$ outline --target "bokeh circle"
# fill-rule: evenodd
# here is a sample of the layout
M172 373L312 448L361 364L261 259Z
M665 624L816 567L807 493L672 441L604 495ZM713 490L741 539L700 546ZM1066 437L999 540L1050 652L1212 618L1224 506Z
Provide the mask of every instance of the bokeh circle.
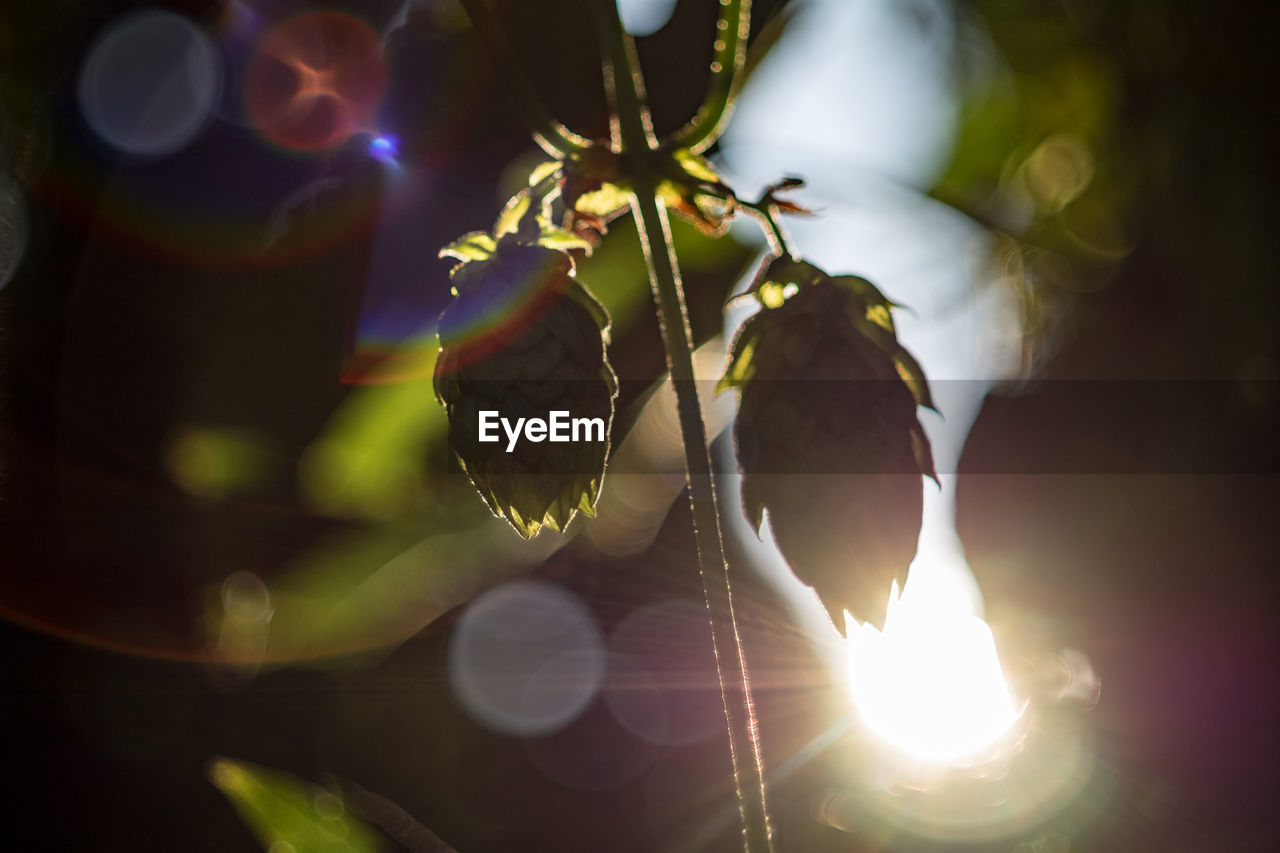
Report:
M595 620L581 601L561 588L546 583L531 581L510 583L484 593L470 604L452 635L449 656L449 677L459 700L479 722L499 732L520 736L543 735L557 730L576 718L595 696L605 671L605 652Z
M91 47L82 66L78 84L78 96L84 120L102 140L123 153L143 157L167 156L189 144L205 127L216 106L222 87L222 68L217 51L206 34L188 18L170 11L146 10L129 15L112 24Z

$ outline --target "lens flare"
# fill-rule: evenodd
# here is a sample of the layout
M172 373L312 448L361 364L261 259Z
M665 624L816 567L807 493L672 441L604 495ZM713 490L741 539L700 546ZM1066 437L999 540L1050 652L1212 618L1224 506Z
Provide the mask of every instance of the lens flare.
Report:
M204 129L217 104L222 82L222 67L213 44L203 30L187 18L172 12L150 10L139 12L112 25L93 45L81 70L78 92L83 117L99 137L122 153L151 158L172 154L186 146Z
M351 16L334 12L316 12L293 17L272 28L260 41L248 66L245 87L246 106L251 121L264 136L281 147L301 151L316 151L340 146L354 134L371 129L385 89L386 68L380 40L366 24Z
M604 676L605 654L596 621L583 602L567 590L541 581L517 581L492 589L471 601L454 631L449 650L449 679L463 706L481 723L496 731L517 736L540 736L559 731L582 713L595 696Z
M882 740L914 759L934 765L971 764L983 760L1020 718L1021 712L1004 677L990 627L973 613L968 599L933 576L914 571L901 595L894 581L882 632L869 623L859 624L846 613L852 693L863 722Z

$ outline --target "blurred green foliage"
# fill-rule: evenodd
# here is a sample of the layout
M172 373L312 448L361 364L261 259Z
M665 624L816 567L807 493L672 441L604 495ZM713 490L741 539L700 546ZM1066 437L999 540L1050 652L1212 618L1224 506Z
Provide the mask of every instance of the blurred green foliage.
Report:
M431 467L423 463L431 445L443 436L448 422L424 381L393 381L362 385L351 391L301 458L299 473L304 498L315 512L334 517L395 518L420 501ZM437 351L434 340L415 354L409 376L430 377Z
M350 814L342 798L327 789L303 781L293 776L244 762L218 757L209 766L209 779L230 801L269 853L375 853L382 848L374 831Z
M1132 202L1142 182L1142 171L1160 156L1147 145L1137 146L1123 117L1124 71L1104 41L1089 36L1078 13L1084 4L1051 4L1012 0L976 0L957 4L957 70L960 110L952 159L930 195L969 214L994 235L991 281L1009 288L1020 305L1024 332L1023 369L1029 371L1066 311L1065 297L1104 288L1133 243Z

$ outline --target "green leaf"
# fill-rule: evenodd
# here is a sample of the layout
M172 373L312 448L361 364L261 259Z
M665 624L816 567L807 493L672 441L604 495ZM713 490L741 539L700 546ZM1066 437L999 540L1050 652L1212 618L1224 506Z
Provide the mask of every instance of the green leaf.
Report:
M574 203L574 209L581 213L592 214L608 220L615 214L629 205L629 195L623 187L613 183L605 182L597 189L581 194Z
M381 849L377 835L367 826L350 815L342 799L332 792L288 774L247 763L218 757L211 763L208 771L210 780L229 800L245 823L255 834L265 850L290 850L296 853L372 853Z
M464 262L484 260L490 257L496 249L496 241L492 235L483 231L475 231L466 234L441 249L439 253L439 257L453 257Z
M709 160L685 148L669 151L659 170L665 178L658 183L657 191L667 208L694 224L707 235L719 235L725 230L727 217L732 214L736 200L732 192L723 182Z
M672 153L672 159L684 174L697 181L712 184L722 184L721 178L708 159L685 148L679 148Z
M499 238L516 232L522 219L528 212L532 203L531 195L528 190L523 190L510 199L501 212L495 222L494 237Z
M562 164L560 160L550 160L540 164L531 171L528 182L530 187L534 187L553 175L560 169Z
M552 226L542 228L541 234L537 241L539 245L549 248L567 252L574 250L582 250L589 256L594 248L588 240L570 231Z
M596 143L570 157L563 165L561 187L562 200L569 209L580 214L598 217L607 222L629 206L628 188L621 177L620 155L604 143Z

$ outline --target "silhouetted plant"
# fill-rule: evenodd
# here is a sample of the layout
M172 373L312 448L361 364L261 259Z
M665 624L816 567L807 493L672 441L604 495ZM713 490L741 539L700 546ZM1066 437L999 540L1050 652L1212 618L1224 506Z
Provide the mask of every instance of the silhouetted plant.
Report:
M802 183L785 179L756 202L742 202L703 155L727 124L742 75L750 16L750 0L721 2L708 93L696 116L672 136L659 139L653 130L633 41L623 30L613 0L596 3L612 132L610 140L584 140L547 115L521 76L483 0L463 2L511 84L538 142L556 160L536 168L491 233L468 234L443 251L463 261L453 272L457 301L442 315L436 387L456 433L450 444L489 507L528 538L545 525L560 531L578 509L592 515L601 485L607 441L592 450L560 451L538 443L516 453L483 449L468 429L483 408L544 415L568 399L587 412L611 416L612 376L599 344L609 322L585 286L574 279L574 254L591 252L615 218L631 211L640 234L678 406L701 574L722 690L745 846L751 853L772 849L758 730L722 543L708 444L694 383L690 326L667 214L674 211L711 236L722 233L728 218L742 211L765 225L773 247L753 292L763 309L742 331L722 385L743 392L736 433L746 509L757 530L767 508L776 540L798 576L816 589L838 626L845 607L867 618L872 589L888 590L888 577L903 575L914 553L921 515L921 474L934 474L927 441L915 417L916 406L931 404L921 368L898 344L888 301L870 282L851 276L832 277L791 253L777 219L781 212L804 212L777 195ZM813 453L854 458L869 477L839 478L838 490L806 494ZM865 382L867 390L833 407L796 385L778 396L779 380L816 376ZM796 432L769 416L778 413L815 427L820 439L803 447ZM811 559L810 549L832 545L851 556L849 567ZM526 384L565 382L580 390L532 394Z

